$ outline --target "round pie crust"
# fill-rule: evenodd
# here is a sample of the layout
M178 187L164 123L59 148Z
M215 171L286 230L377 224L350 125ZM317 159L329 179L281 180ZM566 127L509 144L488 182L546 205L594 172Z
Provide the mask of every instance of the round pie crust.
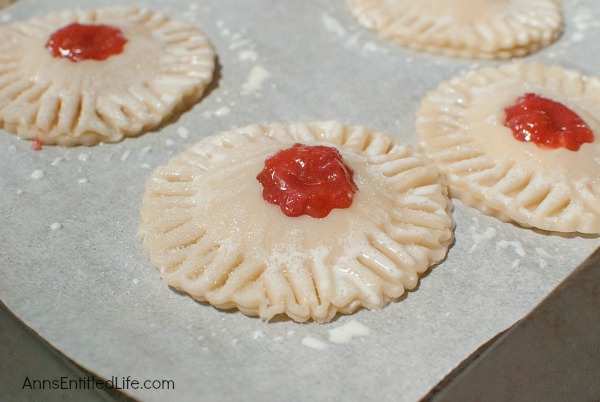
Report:
M373 31L380 36L408 48L453 57L484 59L507 59L532 53L550 44L560 36L563 25L562 8L559 0L347 0L349 8L361 25Z
M425 97L417 114L417 132L421 139L424 152L434 160L448 179L451 195L503 219L550 231L600 234L600 79L558 66L547 66L535 63L514 63L495 68L485 68L445 82ZM505 108L513 104L525 93L533 93L563 104L579 115L594 132L594 143L584 143L578 151L571 151L565 148L543 149L532 143L519 141L514 138L511 129L504 126L506 115Z
M128 136L134 136L156 127L174 114L188 108L199 99L213 76L215 54L206 37L194 27L146 9L136 8L108 8L96 10L74 10L55 13L43 17L9 25L0 29L0 126L24 139L35 139L44 144L69 146L78 145L91 145L101 142L116 142ZM61 28L75 22L83 24L104 24L119 28L127 40L124 51L103 61L86 60L75 63L65 58L54 58L45 46L51 34Z
M440 181L439 169L390 136L358 126L346 126L338 121L303 124L250 125L206 138L155 170L147 183L141 209L140 236L153 264L159 269L162 279L169 285L222 309L238 308L243 313L268 320L283 313L300 323L309 319L321 322L328 322L338 313L351 313L361 307L378 310L417 285L419 275L443 259L453 238L453 225L446 188ZM333 210L327 217L318 219L307 216L287 217L278 207L262 200L262 186L255 177L263 169L266 158L296 143L335 146L354 173L354 179L359 188L350 208Z

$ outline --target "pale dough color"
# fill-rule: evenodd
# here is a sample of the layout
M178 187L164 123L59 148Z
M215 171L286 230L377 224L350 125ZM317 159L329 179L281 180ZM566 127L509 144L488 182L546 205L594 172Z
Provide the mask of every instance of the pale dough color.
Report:
M426 96L417 115L417 130L426 153L438 164L449 180L451 194L487 212L508 220L550 231L592 233L600 233L600 107L600 78L584 77L578 72L557 66L548 66L532 63L515 63L496 68L488 68L466 74L444 83ZM561 148L550 150L514 139L511 129L504 126L505 108L513 104L525 93L533 93L563 104L578 114L594 132L594 143L584 143L577 152Z
M127 136L134 136L157 126L171 115L187 108L197 101L212 78L214 67L214 52L206 37L194 27L148 10L136 8L108 8L97 10L59 12L37 19L12 24L0 29L0 124L7 130L27 139L38 138L45 144L72 145L91 145L101 142L116 142ZM53 32L74 22L85 24L103 24L120 28L127 41L123 52L102 61L87 60L76 63L64 58L54 58L44 46Z
M289 124L255 125L237 129L206 138L154 171L147 184L141 210L140 235L153 263L166 283L189 294L194 298L224 309L236 308L248 315L257 315L266 320L283 313L297 321L329 321L338 313L350 313L361 307L377 310L417 285L419 275L444 258L453 236L449 202L437 168L388 135L357 126L346 126L338 122L320 122L308 124ZM262 186L256 179L267 157L296 143L336 146L353 172L359 189L350 208L333 210L327 217L320 219L304 216L293 218L285 216L278 207L262 200Z
M559 0L347 0L350 10L362 25L372 30L380 36L409 48L454 57L489 59L505 59L528 54L547 46L558 38L562 31L562 10Z

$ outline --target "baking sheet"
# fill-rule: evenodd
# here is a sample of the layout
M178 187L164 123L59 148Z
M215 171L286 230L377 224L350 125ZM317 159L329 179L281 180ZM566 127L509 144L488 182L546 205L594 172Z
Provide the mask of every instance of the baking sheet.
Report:
M71 359L106 379L129 377L138 380L174 380L175 390L125 390L128 394L150 401L168 398L214 400L417 400L477 347L524 316L600 244L597 236L561 236L517 227L485 216L455 201L456 239L446 260L423 277L417 290L379 312L362 311L327 324L299 324L284 320L268 323L233 312L222 312L169 289L160 280L137 239L138 211L145 180L154 168L203 137L236 126L266 122L301 122L335 119L391 133L416 146L414 116L421 98L441 81L470 69L499 63L449 59L404 50L379 39L357 25L341 1L319 0L209 0L200 2L188 0L124 2L144 6L193 23L207 34L217 51L220 68L212 88L200 103L160 130L116 144L74 148L46 147L40 152L31 151L31 144L0 130L0 268L0 298L18 317ZM574 67L591 76L600 74L594 51L600 31L600 13L594 0L565 1L567 29L559 42L528 59ZM20 0L0 14L2 24L68 8L83 7L79 0ZM87 0L85 8L121 5L123 1Z

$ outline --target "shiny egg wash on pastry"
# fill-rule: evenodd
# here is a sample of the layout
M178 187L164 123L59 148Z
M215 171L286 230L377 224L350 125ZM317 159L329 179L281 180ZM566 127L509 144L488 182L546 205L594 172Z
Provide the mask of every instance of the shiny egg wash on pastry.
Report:
M380 36L408 48L453 57L484 59L507 59L529 54L549 45L559 37L563 28L563 18L560 0L347 0L349 8L360 24L373 31Z
M236 308L245 314L269 320L282 313L299 322L310 320L329 322L337 313L348 314L361 307L378 310L417 285L419 275L444 258L453 237L453 223L445 185L441 183L438 169L391 136L358 126L346 126L338 122L256 125L239 128L206 138L155 170L147 182L141 209L140 238L166 284L222 309ZM335 196L324 192L328 186Z
M205 35L192 26L146 9L116 7L96 10L78 10L58 12L42 17L12 24L0 29L0 123L4 129L26 139L34 140L34 149L39 149L43 144L68 146L81 145L93 145L100 142L115 142L129 136L135 136L156 127L174 114L186 109L199 99L213 75L215 54Z
M502 219L549 231L600 234L600 107L600 78L583 76L580 72L557 66L547 66L535 63L514 63L495 68L487 68L472 72L444 83L425 97L417 114L417 132L421 139L425 153L434 160L448 179L451 195L486 212Z

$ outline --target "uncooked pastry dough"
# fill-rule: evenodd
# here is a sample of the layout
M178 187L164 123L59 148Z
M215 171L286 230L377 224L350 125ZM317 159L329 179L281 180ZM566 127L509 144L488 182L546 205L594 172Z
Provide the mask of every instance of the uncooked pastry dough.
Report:
M448 177L451 195L500 218L551 231L591 233L600 233L600 107L600 78L582 76L579 72L556 66L546 66L534 63L516 63L494 68L485 68L445 82L425 97L417 114L417 131L427 155L431 157ZM593 143L586 143L576 152L563 148L550 150L541 148L532 143L515 140L511 130L504 126L506 107L512 105L523 93L534 93L563 104L579 115L593 131L595 138Z
M7 130L27 139L38 138L45 144L72 145L119 141L125 136L134 136L157 126L175 112L185 109L198 100L212 77L214 66L214 52L205 36L196 28L145 9L133 8L108 8L97 10L59 12L37 19L12 24L0 30L0 124ZM57 30L74 22L111 25L120 29L128 41L123 52L102 61L88 60L75 63L65 58L54 58L45 46L50 35Z
M236 308L248 315L258 315L267 321L278 314L285 314L297 321L313 320L327 322L337 313L351 313L361 306L377 310L417 285L419 275L444 258L452 238L453 222L449 213L450 205L437 168L412 152L410 148L387 135L356 126L350 127L337 122L320 122L308 124L289 124L253 125L206 138L154 171L147 184L141 210L140 235L153 263L166 283L214 306L225 309ZM354 173L354 179L359 189L350 208L333 210L326 218L318 219L306 216L292 218L284 215L279 207L262 200L262 187L256 178L268 156L297 143L336 146Z
M562 30L562 10L559 0L347 0L351 11L361 24L387 39L409 48L454 57L489 59L506 59L517 56L524 56L548 45L558 38Z

